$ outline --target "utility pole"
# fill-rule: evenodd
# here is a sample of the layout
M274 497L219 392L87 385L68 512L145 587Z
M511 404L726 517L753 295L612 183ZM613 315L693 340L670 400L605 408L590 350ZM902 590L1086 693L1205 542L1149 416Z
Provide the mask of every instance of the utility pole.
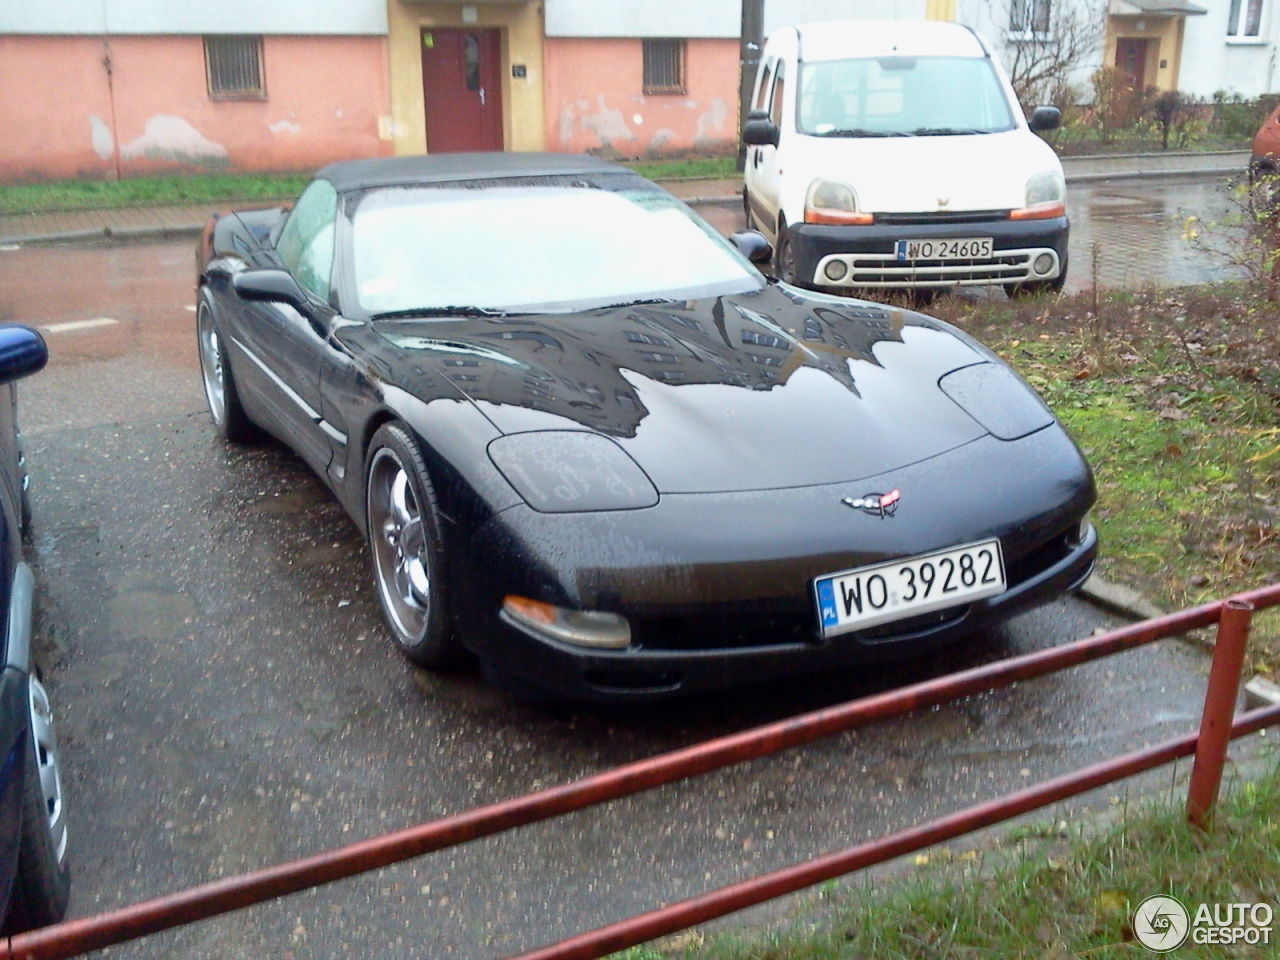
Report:
M742 140L742 130L751 107L751 93L763 43L764 13L765 0L741 0L740 77L740 89L737 170L745 170L746 148Z

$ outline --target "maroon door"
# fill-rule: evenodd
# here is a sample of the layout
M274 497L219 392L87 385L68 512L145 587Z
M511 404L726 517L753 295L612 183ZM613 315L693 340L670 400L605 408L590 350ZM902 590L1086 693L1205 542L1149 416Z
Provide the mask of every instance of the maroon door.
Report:
M422 65L428 153L503 149L500 53L499 31L495 29L447 29L427 28L422 30Z
M1113 92L1116 102L1113 112L1120 126L1127 126L1137 121L1142 108L1143 96L1147 85L1146 70L1149 40L1142 38L1118 38L1116 44L1117 89Z

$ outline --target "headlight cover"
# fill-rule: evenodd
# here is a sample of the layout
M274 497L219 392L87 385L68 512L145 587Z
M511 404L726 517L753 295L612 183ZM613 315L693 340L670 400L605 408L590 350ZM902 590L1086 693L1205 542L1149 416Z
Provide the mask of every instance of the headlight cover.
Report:
M867 225L875 222L872 214L859 212L856 192L845 182L820 178L812 181L806 195L804 218L805 223L838 225L847 224Z
M1065 202L1066 192L1065 181L1060 171L1052 170L1038 173L1027 180L1025 207L1011 211L1010 219L1017 220L1051 219L1065 215Z
M1004 364L985 362L957 369L939 379L939 388L965 412L996 438L1006 441L1017 440L1055 423L1053 415L1038 395Z
M615 442L597 434L578 431L538 431L507 435L496 439L488 445L489 457L497 469L532 509L545 513L558 513L642 509L656 505L659 499L656 489L639 465Z

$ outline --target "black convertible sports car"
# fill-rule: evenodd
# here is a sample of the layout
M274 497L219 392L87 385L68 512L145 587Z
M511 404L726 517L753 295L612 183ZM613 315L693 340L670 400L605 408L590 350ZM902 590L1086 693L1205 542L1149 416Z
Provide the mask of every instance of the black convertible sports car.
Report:
M1085 517L1095 495L1090 469L1042 401L991 352L944 323L898 308L803 291L766 278L751 264L771 253L757 233L725 240L674 197L629 171L594 159L562 155L477 154L353 161L322 168L292 208L224 214L206 226L198 256L198 340L206 393L216 429L230 441L267 429L299 453L329 485L368 539L376 590L397 645L415 663L438 668L472 651L491 676L512 686L592 699L672 695L923 650L1079 586L1092 568L1097 536Z

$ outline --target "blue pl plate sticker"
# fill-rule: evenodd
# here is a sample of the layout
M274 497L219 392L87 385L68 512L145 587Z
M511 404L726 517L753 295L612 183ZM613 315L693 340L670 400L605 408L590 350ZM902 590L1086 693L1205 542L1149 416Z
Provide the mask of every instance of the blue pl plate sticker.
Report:
M817 582L817 588L821 621L824 629L837 625L839 621L832 579L824 579Z

